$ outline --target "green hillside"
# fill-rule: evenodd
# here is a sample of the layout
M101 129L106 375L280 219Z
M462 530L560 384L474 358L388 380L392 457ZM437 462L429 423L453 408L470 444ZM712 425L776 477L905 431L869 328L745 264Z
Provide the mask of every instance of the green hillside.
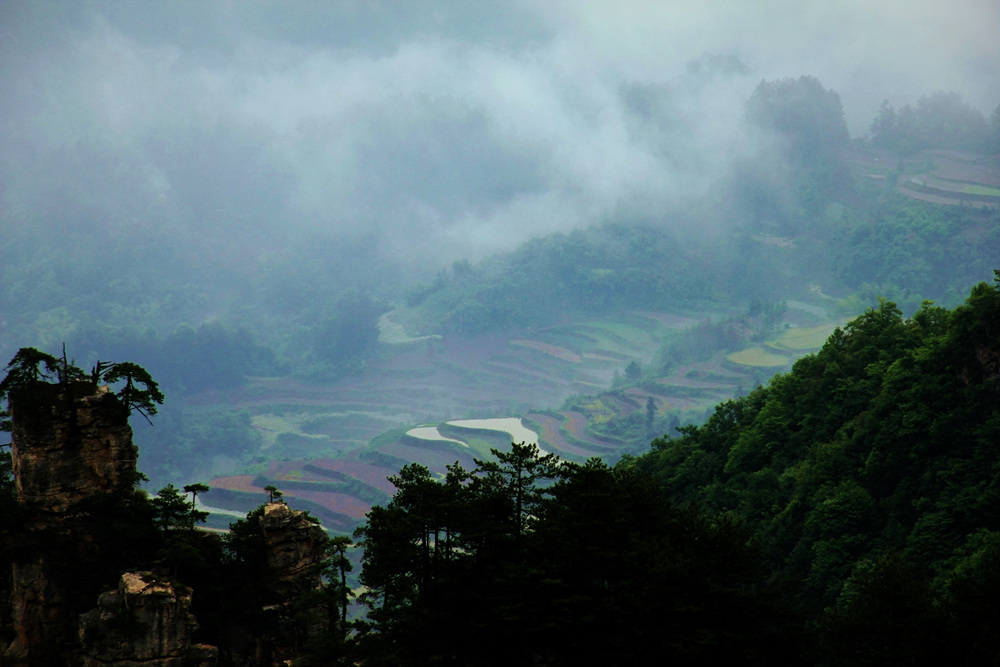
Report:
M978 284L964 304L951 311L928 304L907 320L892 302L883 302L834 332L820 351L797 361L791 369L746 396L720 404L703 426L686 428L680 437L656 439L650 452L622 464L653 476L675 503L696 505L706 511L744 523L759 539L777 580L784 581L799 602L822 614L825 631L837 645L835 664L854 664L859 655L914 656L962 644L970 665L996 653L997 606L978 587L995 588L1000 569L1000 471L1000 271L994 285Z

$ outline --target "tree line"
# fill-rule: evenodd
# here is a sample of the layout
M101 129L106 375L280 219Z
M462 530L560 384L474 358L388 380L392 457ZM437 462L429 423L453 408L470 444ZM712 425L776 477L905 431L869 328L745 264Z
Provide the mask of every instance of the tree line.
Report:
M391 478L398 491L386 505L373 507L355 536L363 550L360 600L367 610L354 624L341 623L303 656L303 663L524 665L704 663L862 665L983 664L1000 652L996 631L1000 624L1000 528L995 509L1000 490L997 444L1000 434L1000 270L993 285L980 282L953 311L927 303L909 319L892 302L882 302L834 333L821 350L746 396L721 404L704 425L680 427L681 436L657 438L646 455L622 458L614 467L593 458L583 464L564 462L532 445L516 444L467 470L456 463L441 478L413 463ZM237 617L250 629L263 622L260 580L263 574L252 513L221 541L190 530L200 518L193 496L206 490L191 486L191 503L170 486L152 498L129 487L112 498L95 498L93 534L115 556L100 563L65 565L81 604L92 604L97 578L143 562L163 561L196 590L201 636L208 642ZM327 604L348 620L350 539L335 540L327 565ZM12 557L19 543L16 507L3 516L4 558ZM48 370L45 358L28 352L13 369L27 379ZM14 497L8 471L4 476L0 503Z
M1000 152L1000 104L995 108L987 120L979 110L972 107L956 92L939 91L919 98L915 106L906 104L898 110L887 100L883 100L877 115L870 125L867 141L870 146L889 150L900 155L908 155L927 148L942 148L963 150L988 155Z
M360 577L367 614L359 623L356 649L367 665L527 665L703 663L712 659L738 660L741 664L769 664L796 659L802 648L795 639L778 641L779 635L798 632L799 622L768 585L761 555L747 532L734 522L712 518L693 508L673 506L650 478L624 467L612 468L595 458L581 465L564 461L522 442L477 463L472 472L454 464L440 480L422 466L412 463L391 479L398 489L386 507L374 507L356 535L364 552Z

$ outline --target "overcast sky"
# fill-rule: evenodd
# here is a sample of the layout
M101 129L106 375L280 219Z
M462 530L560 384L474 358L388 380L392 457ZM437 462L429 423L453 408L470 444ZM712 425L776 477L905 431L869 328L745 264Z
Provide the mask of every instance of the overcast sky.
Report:
M90 224L80 217L139 219L151 205L168 206L192 225L235 224L263 244L325 231L376 238L381 258L436 256L441 263L512 247L530 236L598 223L622 207L681 218L685 202L704 192L749 139L739 125L742 103L760 80L813 75L840 95L852 135L862 136L884 98L899 107L935 90L955 90L987 115L1000 103L1000 4L996 0L690 1L483 1L203 2L30 2L3 0L0 4L0 144L2 167L0 234L12 225L47 224L24 211L53 196L92 199L58 224Z

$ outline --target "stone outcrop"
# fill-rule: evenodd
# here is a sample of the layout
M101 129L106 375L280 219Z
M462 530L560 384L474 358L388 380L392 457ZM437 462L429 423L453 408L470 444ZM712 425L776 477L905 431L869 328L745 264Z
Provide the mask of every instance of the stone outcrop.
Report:
M1000 352L980 343L976 345L976 358L982 370L982 376L984 381L996 379L1000 376Z
M982 343L975 343L973 360L964 364L958 369L958 377L964 385L978 384L1000 378L1000 350L995 350Z
M322 639L331 629L331 615L322 591L321 568L326 557L327 536L315 519L282 503L269 503L260 514L248 561L253 563L246 585L253 586L252 603L231 618L214 618L211 640L219 647L196 643L197 623L191 609L192 591L178 581L146 571L122 572L119 568L156 568L156 547L145 538L144 551L121 558L120 547L130 539L102 512L120 510L133 500L137 457L126 409L106 387L98 388L91 383L49 384L37 382L15 387L9 394L12 422L12 454L18 503L25 519L12 557L9 625L2 628L5 647L0 643L0 667L44 667L70 665L121 667L209 667L220 664L235 667L291 664L311 641ZM119 576L117 588L99 595L97 608L86 611L102 587L113 586ZM148 521L149 534L156 536L150 519L137 514L128 521ZM141 530L144 523L120 524Z
M310 605L301 604L307 594L322 590L320 569L326 556L327 535L316 521L304 512L293 510L283 503L267 503L259 521L264 540L267 569L266 589L268 606L264 609L269 620L272 664L279 665L294 657L309 640L325 635L330 629L330 612L321 599Z
M65 573L60 563L100 558L100 546L79 530L73 517L84 499L99 493L110 493L132 484L136 473L137 451L131 441L128 412L106 387L97 389L90 382L76 382L66 385L37 382L12 389L9 402L13 424L11 449L18 501L24 511L25 528L13 565L10 604L14 641L5 649L2 666L61 665L76 647Z
M218 652L216 647L196 644L191 640L199 625L190 611L192 592L184 586L148 572L129 572L122 575L118 588L100 595L98 607L80 616L79 638L83 648L81 667L130 667L139 664L150 667L210 667L217 664Z
M325 546L329 538L316 521L309 518L305 512L292 509L286 504L279 501L266 504L259 521L265 544L267 568L273 574L269 588L277 601L285 601L302 593L318 590L322 585L319 569L325 557Z
M0 665L7 666L56 665L72 650L71 638L66 635L67 597L58 578L51 576L54 566L44 554L38 553L29 558L13 563L12 570L11 617L14 640L0 657Z
M32 517L45 522L55 521L57 516L69 513L85 498L94 494L112 492L132 483L136 476L137 449L132 443L132 432L128 422L128 411L106 387L95 388L90 382L77 382L66 385L37 382L11 391L10 404L13 424L12 437L12 458L19 501Z

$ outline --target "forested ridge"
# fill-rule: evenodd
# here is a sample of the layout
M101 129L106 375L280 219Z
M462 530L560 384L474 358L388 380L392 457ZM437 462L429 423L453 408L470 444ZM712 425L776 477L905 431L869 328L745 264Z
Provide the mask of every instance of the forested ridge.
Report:
M928 303L906 320L893 302L882 302L836 332L818 353L797 361L792 370L743 397L720 405L703 426L682 428L682 437L655 439L651 452L619 464L652 476L673 501L742 523L756 535L773 575L801 606L819 615L831 661L849 663L933 664L935 660L976 665L996 660L998 611L995 600L1000 563L1000 526L996 510L1000 494L1000 275L993 286L980 282L965 303L950 311Z
M262 253L264 240L247 237L223 258L223 236L201 238L184 224L196 214L178 201L113 200L76 193L68 205L22 206L42 223L9 230L0 249L4 337L66 343L85 360L139 358L172 398L152 429L136 423L145 465L158 486L215 467L249 467L248 481L275 496L274 480L259 474L267 453L252 402L269 390L251 383L262 375L327 386L368 373L379 360L397 353L379 338L382 314L423 344L428 367L442 336L450 343L514 331L537 331L574 317L638 317L640 311L713 315L666 336L654 359L624 364L611 387L632 389L693 362L765 342L783 325L787 299L811 300L833 317L863 313L835 332L820 350L744 396L721 403L702 425L680 426L679 412L659 413L653 396L618 398L637 409L592 425L594 434L622 447L605 461L565 462L524 443L437 475L421 464L404 465L391 479L397 490L392 499L349 476L322 485L377 501L358 531L360 572L347 578L349 538L340 535L324 566L329 585L322 602L343 618L324 639L303 648L302 664L454 665L701 664L715 659L747 664L981 664L999 660L1000 503L1000 276L961 295L996 264L1000 225L995 188L956 181L950 206L914 198L936 171L932 149L995 150L998 113L988 122L956 96L939 92L897 111L884 104L867 140L850 140L838 94L807 76L761 83L743 106L746 130L773 139L739 155L705 198L659 217L623 206L589 227L533 238L512 251L444 267L423 282L365 261L369 240L314 235ZM170 483L152 498L130 486L118 496L93 500L111 518L94 535L122 549L97 575L77 578L75 607L86 610L111 570L160 563L207 594L196 603L204 640L217 641L227 618L256 628L260 566L250 554L258 509L220 542L190 530L205 516ZM67 149L66 160L127 188L129 181L108 146L84 142ZM644 133L660 127L656 109L669 108L669 88L635 85L623 93ZM5 561L23 540L10 466L1 467ZM211 393L248 387L241 410L213 408ZM110 222L86 233L54 234L62 225L97 216ZM56 378L60 360L44 354L31 360ZM404 462L371 447L367 454L394 469ZM286 490L321 488L288 472ZM968 159L982 179L991 167L983 156ZM141 210L145 223L129 230L120 222ZM352 624L346 610L353 586L359 594ZM273 424L295 405L271 407ZM194 239L200 254L188 256L184 241ZM117 267L110 279L95 255ZM209 277L218 259L224 280ZM186 485L193 495L210 487Z

